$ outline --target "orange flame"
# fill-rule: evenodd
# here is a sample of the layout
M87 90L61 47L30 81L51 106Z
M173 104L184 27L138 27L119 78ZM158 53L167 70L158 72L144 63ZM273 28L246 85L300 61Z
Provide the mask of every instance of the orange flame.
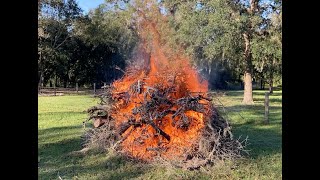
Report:
M169 87L173 85L176 91L170 94L170 99L178 99L186 96L188 92L207 92L207 81L201 82L197 71L192 67L188 58L180 53L175 53L167 47L162 46L160 42L160 34L155 23L145 19L142 25L143 31L152 34L150 57L145 60L144 64L148 64L150 68L142 68L133 74L127 72L123 78L113 83L113 93L124 92L129 92L132 85L138 81L144 82L142 86L144 90L149 87L154 87L158 84L165 88ZM177 120L168 115L160 119L152 121L171 137L169 141L157 133L155 129L150 126L145 124L140 127L135 128L132 126L121 135L126 138L122 143L122 150L126 153L134 157L141 159L148 160L160 152L162 157L169 159L173 159L183 157L186 151L190 150L192 145L196 142L200 136L201 131L204 127L204 117L203 113L196 112L191 110L184 113L185 115L192 119L187 129L178 128L172 124ZM117 112L111 115L115 119L117 128L123 123L127 122L129 116L134 116L138 119L139 114L135 115L131 112L144 98L142 93L135 96L131 96L129 102L125 103L122 101L117 102ZM146 50L147 43L142 44ZM166 54L171 54L170 61L168 57ZM163 147L162 151L156 148ZM157 151L152 149L157 149Z

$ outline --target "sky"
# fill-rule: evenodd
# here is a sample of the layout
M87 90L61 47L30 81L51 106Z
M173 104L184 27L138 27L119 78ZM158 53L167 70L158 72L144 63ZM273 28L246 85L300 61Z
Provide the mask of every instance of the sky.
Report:
M75 0L79 3L78 4L85 14L87 14L91 8L92 9L98 7L98 5L99 5L105 2L105 0Z

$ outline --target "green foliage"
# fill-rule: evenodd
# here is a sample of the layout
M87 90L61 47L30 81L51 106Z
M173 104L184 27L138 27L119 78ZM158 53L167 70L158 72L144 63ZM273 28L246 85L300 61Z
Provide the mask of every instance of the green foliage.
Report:
M245 50L243 33L248 33L251 47L250 52L252 56L253 70L256 70L261 78L261 73L267 74L268 72L281 70L279 63L281 64L281 15L276 15L281 13L281 1L258 1L258 10L253 12L249 10L250 6L249 1L214 0L196 1L187 1L179 0L169 1L165 0L161 2L169 10L170 24L176 30L175 37L170 39L173 43L178 43L185 48L188 54L192 56L194 61L199 67L203 67L209 75L210 73L212 64L216 61L222 62L228 70L232 72L234 79L237 79L247 66L247 62L243 55ZM272 54L276 59L274 65L263 68L266 64L263 59ZM272 78L281 76L281 72L276 74ZM266 36L263 34L266 30L270 35ZM270 78L272 77L265 75L264 78Z
M39 73L40 81L43 77L44 82L48 81L51 78L57 78L57 76L63 79L68 79L69 62L70 58L69 56L70 52L69 44L71 43L72 23L80 16L81 10L77 5L74 0L63 1L55 0L40 1L40 12L38 18L38 48L39 60L38 58Z
M81 85L86 84L105 82L110 82L122 74L113 67L117 66L124 68L125 64L125 60L129 58L130 53L137 42L137 37L133 30L128 28L128 22L127 13L116 11L111 11L102 5L93 11L88 15L81 14L81 10L74 0L62 1L57 0L55 1L41 1L41 10L39 16L39 39L38 48L39 58L38 62L39 68L39 77L45 85L50 80L55 81L57 86L61 86L62 82L64 86L73 85L77 82Z
M281 4L276 4L276 8L271 12L267 18L264 23L265 28L261 30L262 34L253 38L252 45L252 56L254 60L255 69L257 73L260 78L266 79L271 86L274 81L278 84L281 82L282 66L282 19Z
M77 72L78 81L84 80L88 83L93 81L98 82L104 81L108 83L122 74L123 73L115 69L115 65L124 68L126 62L124 61L130 58L130 54L137 41L137 37L134 31L127 28L127 23L126 14L121 12L106 11L102 5L100 7L90 12L88 16L82 18L74 24L75 30L74 35L83 45L87 52L82 54L80 49L75 55L83 54L79 57L75 63L80 68L76 68Z
M240 18L232 11L234 11L227 3L227 1L212 1L201 1L201 4L197 1L189 1L185 3L178 1L173 5L173 1L165 3L169 9L173 6L175 7L174 15L171 19L172 24L176 30L176 35L175 40L185 48L189 54L193 56L194 61L199 65L206 66L216 60L222 60L234 62L242 57L243 50L242 45L242 38L240 26L241 24L237 18Z

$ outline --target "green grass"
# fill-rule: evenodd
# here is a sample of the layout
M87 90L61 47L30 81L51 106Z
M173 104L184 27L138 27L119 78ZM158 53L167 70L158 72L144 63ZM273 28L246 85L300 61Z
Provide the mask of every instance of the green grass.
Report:
M264 91L254 91L254 98L255 104L250 106L245 106L241 104L242 96L243 91L228 91L225 96L218 98L226 108L218 108L223 112L227 112L227 117L232 125L235 137L242 136L242 139L248 136L250 155L244 159L231 162L225 162L213 167L202 168L198 171L187 171L179 169L147 165L140 163L128 161L123 158L110 153L89 152L87 155L75 155L70 152L81 150L81 141L80 137L83 133L82 121L88 116L83 111L95 104L99 101L88 95L84 96L67 96L45 97L38 97L38 143L39 179L58 179L58 175L63 179L260 179L282 179L282 125L282 91L275 91L270 97L270 124L266 125L263 124L264 112Z

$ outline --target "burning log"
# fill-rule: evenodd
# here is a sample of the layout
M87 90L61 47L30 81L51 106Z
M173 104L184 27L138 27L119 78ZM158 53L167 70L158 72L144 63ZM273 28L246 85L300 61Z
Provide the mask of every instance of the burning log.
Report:
M95 128L99 127L106 123L108 120L108 119L103 118L99 117L97 118L95 118L93 124Z
M152 118L149 112L150 118L150 120L146 121L146 123L151 125L156 131L158 133L164 137L169 141L170 141L170 136L162 130L154 123Z
M120 125L119 134L122 135L126 130L132 126L136 127L140 127L142 124L138 122L137 123L135 119L129 119L127 122L123 123Z

